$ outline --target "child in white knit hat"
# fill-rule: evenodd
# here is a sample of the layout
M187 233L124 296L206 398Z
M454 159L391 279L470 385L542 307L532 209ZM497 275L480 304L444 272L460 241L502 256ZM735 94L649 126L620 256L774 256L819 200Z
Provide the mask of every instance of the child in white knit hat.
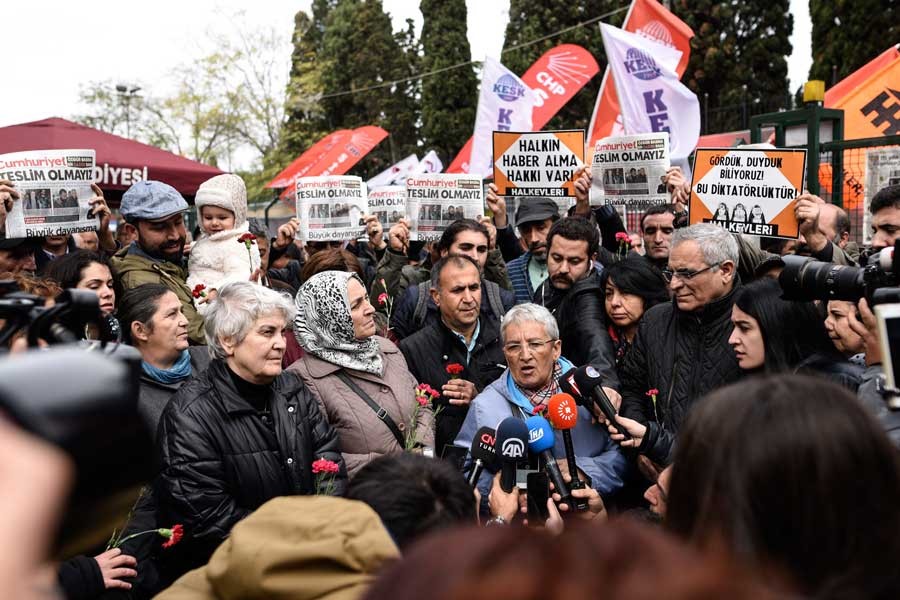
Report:
M232 174L221 174L201 184L195 196L201 234L191 248L188 266L189 274L187 282L193 292L195 305L201 314L205 313L210 299L214 297L216 291L228 282L237 281L247 281L260 266L260 254L253 234L249 232L247 217L247 197L245 184L239 176Z

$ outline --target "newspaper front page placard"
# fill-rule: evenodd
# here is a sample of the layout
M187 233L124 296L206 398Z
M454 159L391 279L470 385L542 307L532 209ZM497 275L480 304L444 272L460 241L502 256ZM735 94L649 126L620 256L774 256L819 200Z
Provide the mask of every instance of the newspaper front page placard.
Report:
M866 173L863 210L863 240L865 245L870 245L872 236L870 205L872 197L885 186L900 185L900 148L893 147L891 148L875 148L866 150Z
M458 174L432 174L412 176L406 179L408 199L408 209L412 228L410 234L412 240L429 241L438 240L446 228L453 222L462 218L476 219L480 215L484 215L484 205L482 179L477 176Z
M622 205L632 210L642 211L652 206L669 202L669 196L661 179L670 166L668 132L610 137L599 140L595 145L592 163L592 183L590 201L591 206Z
M91 186L94 177L95 151L86 149L50 150L20 152L0 155L0 178L12 181L20 195L20 201L15 202L6 222L6 238L40 237L95 230L99 229L99 218L94 216L88 203L94 196Z
M696 149L689 211L691 224L713 222L733 233L791 239L797 239L799 232L798 224L794 214L794 199L800 195L803 186L806 163L806 149L751 149L729 148L725 149Z
M499 189L498 195L510 197L575 197L574 185L575 175L584 163L584 131L580 130L565 131L551 131L522 133L498 131L493 131L494 182Z
M393 185L369 189L368 202L370 213L376 216L386 232L402 218L405 218L407 213L407 192L404 185Z
M364 235L365 228L362 216L369 212L367 200L366 186L360 177L352 176L299 177L296 182L297 212L301 225L301 240L306 241L335 241L357 239Z

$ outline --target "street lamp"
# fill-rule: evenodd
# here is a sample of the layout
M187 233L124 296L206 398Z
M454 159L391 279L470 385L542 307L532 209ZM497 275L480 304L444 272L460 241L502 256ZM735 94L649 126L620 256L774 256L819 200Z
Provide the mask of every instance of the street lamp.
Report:
M115 89L119 96L120 101L125 107L126 131L126 135L129 139L131 137L130 126L130 105L132 100L139 97L136 93L142 89L138 85L120 83L116 85Z

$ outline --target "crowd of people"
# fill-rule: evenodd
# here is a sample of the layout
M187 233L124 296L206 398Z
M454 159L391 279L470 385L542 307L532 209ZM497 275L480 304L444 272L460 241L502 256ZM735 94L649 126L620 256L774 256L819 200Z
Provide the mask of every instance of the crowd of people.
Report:
M82 555L58 557L52 585L38 571L74 473L59 453L0 419L3 526L26 541L22 550L0 560L0 588L5 597L31 598L53 586L66 598L374 598L725 597L897 598L900 594L892 549L900 534L900 413L889 410L879 335L870 295L857 300L787 300L782 286L787 254L856 267L900 240L900 185L880 189L871 200L872 246L861 249L851 241L846 212L806 192L793 201L801 236L793 243L731 234L714 222L688 225L689 183L677 167L662 178L672 203L647 209L636 232L628 232L614 208L589 205L590 170L579 172L575 205L564 215L550 197L520 202L512 227L504 198L488 184L489 217L455 219L432 245L413 241L405 218L386 230L375 215L364 217L367 241L298 242L298 219L289 219L273 233L248 215L246 190L240 176L220 174L201 185L194 200L198 229L189 237L185 222L189 202L164 181L138 181L122 197L117 228L99 187L90 203L101 224L94 234L0 240L0 277L51 305L68 288L96 293L101 318L88 326L63 321L81 340L119 337L141 357L136 411L151 440L156 471L133 496L133 508L108 544ZM528 450L546 430L526 428L525 442L508 432L537 418L550 419L553 439L529 458ZM4 341L11 355L53 343L18 332ZM0 181L0 225L20 194L10 181ZM529 497L531 476L549 473L546 505ZM574 388L575 404L560 404L560 394ZM22 478L12 493L5 477Z

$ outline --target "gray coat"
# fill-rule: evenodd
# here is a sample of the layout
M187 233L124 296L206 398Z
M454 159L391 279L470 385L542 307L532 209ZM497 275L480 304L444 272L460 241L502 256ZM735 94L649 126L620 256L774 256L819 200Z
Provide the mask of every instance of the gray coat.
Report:
M166 384L153 380L142 371L139 380L140 386L138 404L138 411L141 418L150 432L155 443L160 417L169 400L182 385L192 377L206 370L210 361L209 352L207 346L190 346L188 350L191 360L192 375L183 381L171 384Z

